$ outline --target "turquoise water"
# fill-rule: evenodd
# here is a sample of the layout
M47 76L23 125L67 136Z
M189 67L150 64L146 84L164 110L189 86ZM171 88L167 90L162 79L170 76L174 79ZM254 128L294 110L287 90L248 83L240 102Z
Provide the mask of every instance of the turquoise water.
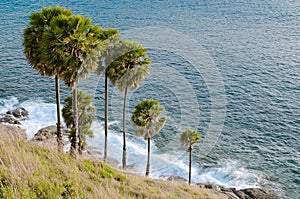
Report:
M43 7L56 4L72 9L74 13L90 17L94 22L104 27L118 28L128 38L134 38L140 31L130 35L137 28L159 27L161 31L172 30L178 34L187 36L197 42L211 59L222 79L220 87L224 91L225 99L223 105L225 113L224 120L220 120L222 128L221 132L216 134L217 144L212 146L207 151L200 146L206 143L213 112L213 99L222 97L210 93L210 84L205 77L190 60L178 53L177 44L170 50L161 49L152 44L149 49L149 55L153 63L152 76L145 81L137 91L130 93L128 105L129 114L135 104L142 99L150 96L161 101L165 107L169 122L160 134L153 138L152 177L164 178L170 174L186 177L187 160L183 149L177 141L179 130L185 128L184 118L188 116L192 127L197 128L202 133L203 141L195 148L193 170L195 182L213 182L224 186L241 188L261 186L273 189L283 198L299 198L300 172L300 99L300 4L296 1L282 1L276 0L265 2L255 0L239 1L166 1L87 1L1 1L0 6L1 15L0 54L0 111L22 104L32 111L42 110L39 116L32 115L32 123L24 124L27 129L34 123L44 121L55 124L55 100L54 79L39 77L34 70L29 67L22 52L22 33L28 22L29 12L38 11ZM128 119L129 131L129 162L135 166L137 172L144 173L145 142L133 136L132 128ZM110 143L117 148L121 146L120 134L121 120L116 109L121 95L111 86L111 132ZM102 140L103 90L103 78L96 78L92 89L95 93L95 103L98 108L98 120L94 126L96 138L90 141L95 147ZM118 160L119 150L114 151L112 146L110 155ZM69 90L62 85L62 98L68 96ZM41 126L36 126L29 133L39 128ZM161 38L167 37L162 33ZM189 88L192 92L186 92Z

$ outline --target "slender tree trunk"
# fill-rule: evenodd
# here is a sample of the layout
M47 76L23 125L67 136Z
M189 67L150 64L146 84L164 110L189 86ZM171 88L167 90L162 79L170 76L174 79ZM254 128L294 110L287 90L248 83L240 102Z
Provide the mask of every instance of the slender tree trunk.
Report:
M128 87L126 87L124 92L124 96L123 113L123 153L122 166L124 170L126 167L126 155L127 157L126 148L126 101L127 99Z
M192 147L190 143L189 150L189 184L191 184L191 171L192 157Z
M74 82L73 89L73 110L74 118L73 116L74 122L74 129L72 129L73 133L72 139L71 142L71 156L75 158L76 159L78 155L78 136L78 115L77 98L77 82Z
M78 141L78 145L77 147L79 148L77 148L79 155L82 155L82 134L79 127L79 118L78 103L78 95L77 88L76 89L76 111L77 109L75 116L76 114L77 126L78 131L77 129ZM79 80L77 80L76 85L77 83L76 88L78 84L78 82Z
M58 75L55 76L56 93L56 97L57 113L57 138L58 150L59 152L63 152L64 142L63 144L62 133L61 123L60 108L60 87Z
M104 162L108 161L107 160L107 147L108 131L108 78L107 71L105 71L105 135L104 152Z
M148 138L148 152L147 163L146 172L146 176L149 176L150 166L150 138Z

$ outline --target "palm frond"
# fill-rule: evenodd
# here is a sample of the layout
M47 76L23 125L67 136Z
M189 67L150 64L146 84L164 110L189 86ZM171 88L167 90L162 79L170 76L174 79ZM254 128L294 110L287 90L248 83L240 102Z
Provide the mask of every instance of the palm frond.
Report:
M138 136L143 136L144 134L144 129L142 128L138 128L135 133L137 137Z
M152 106L149 110L149 114L152 118L156 120L164 111L164 107L159 105L160 104Z
M167 117L163 117L159 119L157 123L156 121L155 131L158 132L163 128L167 120Z

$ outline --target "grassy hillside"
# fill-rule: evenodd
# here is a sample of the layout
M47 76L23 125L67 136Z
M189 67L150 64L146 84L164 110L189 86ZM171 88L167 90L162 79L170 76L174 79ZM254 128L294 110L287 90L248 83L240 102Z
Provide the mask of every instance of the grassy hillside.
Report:
M9 135L0 127L0 198L28 198L32 199L37 198L51 198L55 199L62 198L94 198L98 199L103 198L111 198L115 199L120 198L218 198L214 193L196 186L190 186L184 182L167 182L130 174L116 170L105 164L100 161L94 160L74 160L68 155L59 153L53 150L38 147L31 143L24 141L24 139Z

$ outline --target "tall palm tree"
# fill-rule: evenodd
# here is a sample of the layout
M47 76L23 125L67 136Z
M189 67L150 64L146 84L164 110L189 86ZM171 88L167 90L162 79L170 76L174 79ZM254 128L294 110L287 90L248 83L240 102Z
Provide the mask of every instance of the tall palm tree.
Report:
M29 20L29 26L24 29L24 41L23 39L24 52L29 63L40 75L47 76L55 76L56 99L57 111L57 135L58 151L63 151L63 143L61 127L60 108L60 95L59 80L58 76L60 72L60 63L56 64L56 67L50 66L48 60L44 56L47 52L43 51L42 47L43 43L43 35L46 30L50 28L52 20L57 17L63 15L68 16L72 16L72 11L56 6L58 7L52 7L44 8L39 12L35 12L31 13Z
M44 44L42 49L47 52L46 59L55 67L57 63L62 63L62 69L59 75L61 79L63 79L67 86L72 88L73 94L73 100L74 126L74 131L71 146L71 155L75 158L77 157L78 147L78 137L80 137L78 129L77 85L80 76L83 71L86 76L86 72L96 66L97 61L84 64L84 60L96 45L96 44L100 42L98 33L100 33L99 29L92 25L91 20L80 15L73 16L60 16L51 21L51 27L43 35Z
M102 46L105 46L106 40L113 35L117 34L119 32L114 29L103 29L98 26L91 23L91 20L80 15L65 17L67 16L61 16L51 22L51 29L49 29L43 34L44 42L43 49L47 52L52 52L47 54L47 59L54 64L59 62L63 64L62 72L60 74L60 78L63 79L68 87L72 87L73 93L74 128L73 141L71 145L71 155L76 158L78 149L77 138L80 137L78 130L78 118L77 95L77 85L80 77L85 78L90 70L96 70L100 59L103 55L103 51Z
M116 75L111 77L113 83L117 84L119 91L124 92L123 115L123 149L122 164L123 170L126 166L126 104L128 89L134 90L139 86L140 82L144 80L146 76L150 76L150 70L149 66L151 62L147 56L146 51L148 51L136 42L131 42L124 40L120 42L123 49L128 49L129 51L125 53L118 58L110 64L111 68L117 69Z
M160 105L161 104L157 101L152 99L145 99L137 105L133 114L132 115L131 119L134 125L138 128L136 132L137 137L138 136L143 136L146 141L147 139L148 143L148 153L146 171L146 176L150 175L149 174L150 166L150 141L151 137L160 131L166 122L167 121L167 117L161 117L161 115L164 111L164 107Z
M105 133L104 154L104 160L106 163L107 159L107 153L108 133L108 90L109 78L114 85L114 83L116 78L113 77L118 73L111 67L109 67L112 62L119 57L123 53L123 49L119 48L117 48L119 43L119 33L118 31L112 32L114 31L109 31L107 35L108 37L99 45L98 46L100 54L99 58L101 60L96 71L98 75L102 74L104 71L105 77L105 112L104 116L105 124Z
M86 145L86 135L90 137L93 137L93 133L90 128L93 121L95 117L96 109L93 105L92 102L93 96L91 95L87 95L83 90L79 90L78 93L78 117L79 129L78 129L80 137L79 138L79 154L82 154L82 151L85 149ZM65 99L65 104L62 110L62 115L66 124L68 128L74 129L74 117L72 103L72 97L70 96Z
M191 182L191 173L192 155L193 145L197 142L201 141L201 138L198 131L189 129L187 129L187 130L181 133L180 140L183 146L188 146L187 152L188 150L189 154L189 185Z

